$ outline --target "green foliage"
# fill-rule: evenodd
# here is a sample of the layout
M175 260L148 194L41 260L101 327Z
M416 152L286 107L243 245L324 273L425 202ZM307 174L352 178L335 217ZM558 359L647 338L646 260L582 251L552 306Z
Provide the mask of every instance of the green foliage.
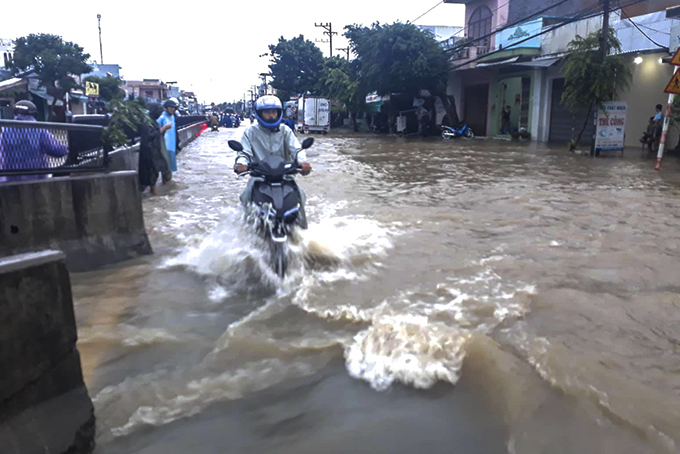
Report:
M341 102L352 112L356 113L363 108L366 92L362 90L358 80L357 70L358 62L349 62L344 59L334 57L325 59L323 72L319 82L319 90L320 94Z
M92 70L87 63L90 55L83 52L83 48L71 42L64 42L60 36L48 34L31 34L25 37L21 37L15 40L15 49L12 64L12 72L16 74L32 69L36 73L41 86L45 87L48 93L56 99L64 99L66 93L73 89L80 87L72 76L88 73Z
M381 95L392 93L403 93L418 96L420 89L428 89L432 94L445 92L449 68L448 58L442 47L430 34L411 24L397 23L389 25L373 24L370 28L354 25L346 27L345 35L349 40L351 46L359 61L357 68L359 83L368 91L375 91Z
M125 131L136 134L141 124L147 124L152 125L153 121L149 116L142 100L141 101L133 100L112 100L108 106L111 113L110 121L104 129L102 133L102 140L104 147L111 149L129 144L130 140Z
M269 66L272 76L271 85L278 91L280 99L284 102L294 95L303 94L309 91L313 93L319 89L318 82L322 74L324 58L320 49L312 42L301 36L288 40L281 37L276 45L269 45L272 62Z
M115 100L122 100L125 96L124 92L120 88L124 82L121 79L111 75L107 75L106 77L92 76L88 76L83 80L99 84L99 97L103 100L107 102Z
M598 106L607 101L614 100L619 92L627 89L631 85L632 73L624 58L618 55L621 51L621 45L613 29L610 29L608 40L608 56L602 63L599 51L602 29L594 32L585 37L578 36L569 43L570 54L565 59L563 70L565 78L565 90L562 97L562 102L566 107L575 112L582 113L591 110L593 105Z

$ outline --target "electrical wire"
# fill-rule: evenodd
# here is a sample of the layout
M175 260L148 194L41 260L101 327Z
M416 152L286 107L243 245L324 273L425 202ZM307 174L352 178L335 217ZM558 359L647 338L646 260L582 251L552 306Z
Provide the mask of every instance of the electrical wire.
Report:
M634 22L622 8L622 13L631 24L634 25L637 30L651 42L655 45L660 48L668 49L668 47L667 46L663 46L658 43L652 39Z
M491 11L492 17L494 13L495 13L501 8L509 4L510 2L510 0L507 1L493 10ZM465 23L464 25L461 30L460 30L452 35L451 36L449 39L457 35L466 30Z
M454 52L470 45L478 41L480 41L495 35L505 30L513 27L528 20L544 13L571 0L561 0L556 3L510 24L507 24L501 28L487 34L483 36L474 38L463 43L453 48L447 49L446 48L446 52Z
M565 22L556 25L556 26L543 30L536 34L511 44L501 49L487 53L474 59L467 61L464 63L451 68L446 72L452 71L479 60L506 50L509 48L514 47L525 42L542 35L550 32L574 22L594 17L604 14L596 7L580 14ZM635 1L613 9L610 11L614 11L649 0L635 0ZM592 11L596 10L599 12L593 14Z
M444 1L442 0L436 4L424 13L419 16L415 19L411 21L407 22L409 23L413 23L421 18L426 15L433 10L444 3Z

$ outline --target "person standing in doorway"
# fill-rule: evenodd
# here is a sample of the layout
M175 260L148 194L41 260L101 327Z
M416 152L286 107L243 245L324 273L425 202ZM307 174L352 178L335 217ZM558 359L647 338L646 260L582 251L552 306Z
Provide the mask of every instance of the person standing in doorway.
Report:
M511 117L511 107L508 105L503 108L501 116L501 134L507 134L510 132L511 128L510 115Z
M165 111L158 117L157 122L163 135L166 147L168 158L168 162L171 172L177 172L177 130L175 113L177 109L177 103L173 100L167 100L163 105Z

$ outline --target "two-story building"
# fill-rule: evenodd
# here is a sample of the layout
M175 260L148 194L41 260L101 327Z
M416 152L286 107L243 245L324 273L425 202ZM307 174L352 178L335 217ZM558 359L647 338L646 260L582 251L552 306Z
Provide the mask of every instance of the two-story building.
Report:
M169 86L159 79L144 79L141 81L134 81L136 80L125 81L124 88L127 98L136 98L141 97L150 102L160 102L163 100L168 98Z
M584 123L584 119L569 112L561 103L561 96L564 90L564 79L561 73L562 61L567 52L568 43L577 35L584 36L601 28L602 21L597 0L576 0L567 2L528 0L444 0L448 3L464 3L466 7L466 28L464 41L453 44L449 82L449 94L455 97L459 114L473 129L476 135L497 136L501 131L501 117L504 105L511 108L511 124L513 128L525 128L536 140L567 143ZM650 114L655 103L665 103L662 82L671 76L672 69L659 63L659 59L666 55L668 51L650 42L631 22L642 24L650 37L664 46L668 46L671 21L664 18L664 10L674 0L659 0L655 2L644 2L625 9L625 14L616 11L610 15L610 25L616 30L634 74L632 88L620 97L637 107L630 110L629 124L642 128L646 123L642 117ZM627 135L627 143L633 144L639 138L632 132ZM592 137L592 124L585 134L586 139Z

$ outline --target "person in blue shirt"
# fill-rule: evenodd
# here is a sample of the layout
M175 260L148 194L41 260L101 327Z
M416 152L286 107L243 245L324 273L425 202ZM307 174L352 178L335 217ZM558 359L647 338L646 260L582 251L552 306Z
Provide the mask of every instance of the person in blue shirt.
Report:
M177 138L178 136L175 118L175 113L178 106L174 100L170 99L163 104L165 111L158 117L157 122L161 129L161 134L163 134L166 146L170 170L173 172L177 172L177 159L178 143Z
M294 133L295 131L295 123L291 117L287 117L288 118L285 118L284 122Z
M68 154L68 146L60 141L46 129L30 128L6 127L0 131L0 170L22 170L29 171L33 169L49 169L53 163L59 162L49 158L62 158ZM14 121L31 122L36 122L37 108L31 101L18 101L14 107ZM0 177L0 181L19 181L48 178L50 176L43 174L29 175Z

